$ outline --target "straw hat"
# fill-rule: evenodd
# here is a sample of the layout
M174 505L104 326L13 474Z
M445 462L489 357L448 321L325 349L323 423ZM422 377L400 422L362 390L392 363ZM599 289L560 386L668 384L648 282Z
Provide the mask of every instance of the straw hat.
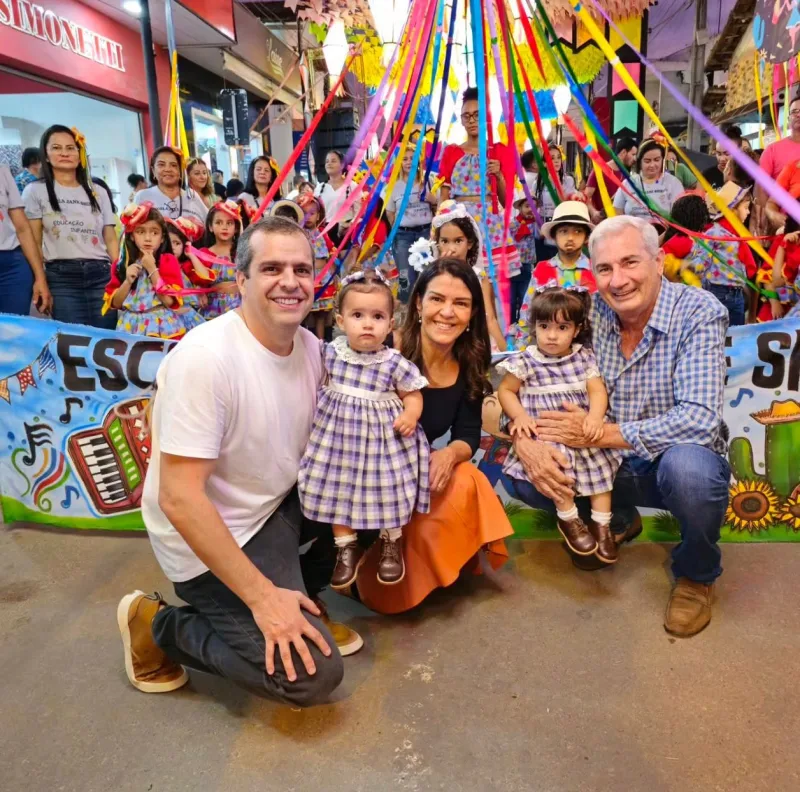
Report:
M729 209L733 209L738 205L746 198L750 197L751 187L741 187L734 182L728 181L717 191L717 195L725 204ZM706 200L709 209L712 214L720 215L719 210L709 196Z
M587 233L590 233L595 227L591 222L586 204L580 201L564 201L556 207L552 221L544 224L541 230L542 236L547 239L554 241L551 235L551 232L555 226L563 224L581 225L587 227Z
M295 202L287 199L283 199L276 202L270 210L270 216L276 216L276 212L283 207L289 207L295 214L297 219L297 223L302 226L304 221L304 214L303 209Z

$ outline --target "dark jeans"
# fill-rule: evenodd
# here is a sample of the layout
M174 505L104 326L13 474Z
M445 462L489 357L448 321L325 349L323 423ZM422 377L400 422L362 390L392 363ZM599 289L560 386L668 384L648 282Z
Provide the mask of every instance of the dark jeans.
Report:
M307 642L316 666L316 674L309 676L296 650L292 652L297 678L295 682L288 681L279 653L276 648L274 675L267 675L265 664L265 640L248 607L209 571L189 581L174 584L175 593L187 603L187 607L166 607L157 614L153 622L153 635L156 642L173 661L189 668L221 676L260 696L295 706L308 706L324 702L343 679L343 662L331 634L318 618L305 611L304 615L321 633L333 652L327 659L311 641ZM295 488L243 549L248 558L276 586L303 592L313 597L329 583L336 557L329 526L303 519L297 492ZM316 538L305 555L300 556L299 547Z
M653 462L636 457L625 458L614 481L612 530L621 534L632 520L637 506L669 510L680 523L681 541L672 551L672 570L675 577L686 577L699 583L711 583L722 573L721 554L717 544L728 502L729 466L725 458L702 446L687 444L673 446ZM530 482L513 479L516 496L532 507L554 512L554 504L538 492ZM582 513L586 507L584 498L577 498Z
M728 311L729 315L729 326L740 326L745 324L745 314L746 308L745 293L742 288L711 284L704 286L704 288L714 295Z
M510 279L511 289L511 323L513 324L519 321L520 312L526 292L530 283L532 272L532 263L523 263L521 272Z
M418 276L417 272L409 263L409 248L420 238L430 238L431 225L426 225L410 229L398 229L392 245L392 251L399 273L399 286L398 299L403 305L407 304L412 290Z
M103 317L102 312L104 291L111 277L111 264L106 260L63 259L48 261L45 268L47 281L53 297L52 319L66 323L87 325L99 328L115 330L117 322L117 311L108 311Z
M30 314L34 278L32 270L22 252L20 246L10 251L0 251L0 313L6 313L26 316Z

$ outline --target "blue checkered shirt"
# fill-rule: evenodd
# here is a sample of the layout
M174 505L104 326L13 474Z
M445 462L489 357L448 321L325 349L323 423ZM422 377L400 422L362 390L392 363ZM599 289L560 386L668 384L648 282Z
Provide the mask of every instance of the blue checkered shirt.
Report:
M38 177L36 176L27 169L23 169L15 178L15 182L18 189L21 194L27 185L38 180Z
M699 444L721 454L726 453L726 444L721 435L724 379L726 368L724 346L728 323L728 311L708 291L662 280L661 292L643 335L629 361L621 353L618 317L598 294L594 295L591 319L595 354L609 394L609 418L618 424L623 437L633 450L627 453L653 461L672 446L680 444Z

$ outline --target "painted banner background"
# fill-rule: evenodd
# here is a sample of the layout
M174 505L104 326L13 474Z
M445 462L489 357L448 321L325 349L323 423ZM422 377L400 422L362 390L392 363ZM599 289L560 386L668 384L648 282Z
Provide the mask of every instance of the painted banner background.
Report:
M0 315L0 501L5 522L31 522L72 529L141 530L140 498L150 451L148 439L141 434L141 418L158 365L174 343L31 318ZM731 329L726 341L728 361L724 414L731 436L732 494L722 541L800 541L800 319ZM474 460L500 493L518 536L553 538L557 536L551 518L510 499L501 466L509 445L504 438L486 433ZM647 513L643 540L668 541L678 539L677 526L671 515ZM491 429L497 399L488 397L485 427Z

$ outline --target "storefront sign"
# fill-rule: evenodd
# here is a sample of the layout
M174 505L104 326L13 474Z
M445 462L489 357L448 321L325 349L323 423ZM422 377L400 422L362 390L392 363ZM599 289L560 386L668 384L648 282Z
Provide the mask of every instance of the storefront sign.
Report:
M124 72L123 48L121 44L103 36L76 22L51 10L25 0L0 0L0 24L50 43L51 45L65 49L109 68Z

